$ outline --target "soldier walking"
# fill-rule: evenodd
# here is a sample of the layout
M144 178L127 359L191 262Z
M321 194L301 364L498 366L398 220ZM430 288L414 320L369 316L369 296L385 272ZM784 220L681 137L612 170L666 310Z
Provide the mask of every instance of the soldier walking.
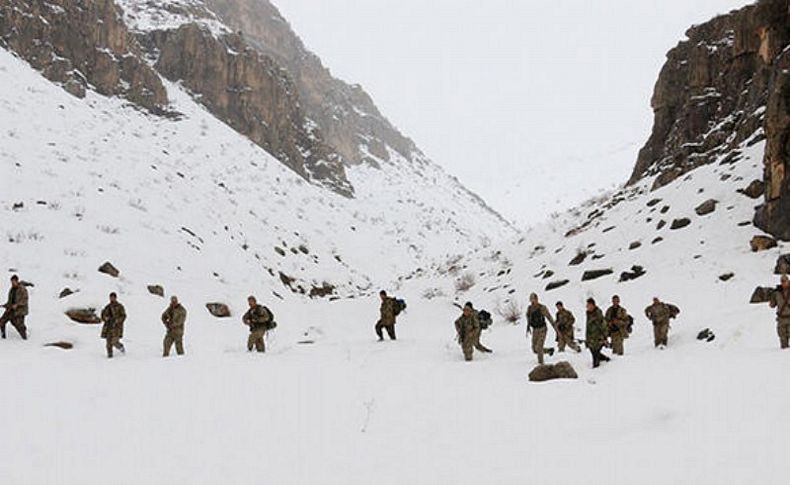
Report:
M396 303L395 299L388 296L386 291L382 290L379 295L381 300L380 311L380 318L374 327L379 341L384 341L383 330L387 330L386 331L390 340L396 340L395 326L396 322Z
M575 340L574 331L575 318L573 314L565 308L563 302L557 302L556 305L557 311L555 319L557 325L558 349L559 352L564 352L566 347L569 347L578 353L581 352L581 348Z
M270 311L264 306L258 304L255 296L250 296L248 299L249 310L244 315L242 319L244 324L248 326L250 330L250 334L248 338L247 347L249 352L255 350L260 353L265 352L265 336L267 331L271 326L273 322L273 317Z
M608 333L611 339L612 351L615 354L621 356L624 354L624 341L628 336L628 332L629 318L626 309L620 306L620 297L616 294L612 299L612 304L607 310L605 314L605 319Z
M23 340L27 340L27 328L25 324L25 319L28 314L28 293L26 287L21 284L17 275L13 275L10 280L11 284L6 304L3 305L4 311L0 319L0 331L2 339L6 339L6 326L9 321L17 331Z
M593 368L599 367L602 361L607 362L611 359L602 353L602 349L606 345L607 337L607 329L603 314L593 298L587 299L586 312L587 317L586 326L586 339L585 344L591 353L593 362Z
M185 323L187 315L187 311L179 302L177 296L172 296L170 300L170 304L162 314L161 319L166 329L166 333L163 344L163 357L169 357L172 346L175 344L177 355L184 355L183 339Z
M537 356L539 365L544 363L544 347L547 334L547 328L546 319L550 322L552 326L556 325L554 319L546 307L539 303L538 297L534 292L530 296L530 304L527 310L527 323L528 321L527 333L532 333L532 350Z
M790 278L786 275L781 276L781 287L774 292L770 302L770 306L777 309L777 330L780 342L780 347L787 350L790 346Z
M124 306L117 300L117 296L114 292L109 295L110 302L104 308L101 313L101 319L103 323L101 335L106 341L107 358L113 358L113 349L117 349L125 354L125 348L120 341L123 336L124 323L126 319L126 314Z
M471 302L467 302L464 306L462 315L455 321L455 326L457 334L457 340L461 347L466 361L471 361L473 357L474 348L483 353L492 353L492 351L481 344L480 339L482 328L479 317L479 313L475 310Z
M645 316L652 322L654 331L654 347L664 349L668 344L668 334L670 326L670 319L674 318L679 314L679 310L676 306L662 302L658 297L654 297L652 304L645 309Z

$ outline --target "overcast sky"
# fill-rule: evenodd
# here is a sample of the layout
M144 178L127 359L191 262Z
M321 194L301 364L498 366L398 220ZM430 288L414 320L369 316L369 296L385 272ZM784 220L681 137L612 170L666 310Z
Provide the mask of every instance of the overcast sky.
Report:
M638 150L649 135L653 116L648 102L667 51L681 39L689 26L746 4L736 0L519 0L273 0L311 50L318 54L337 77L365 86L385 115L433 159L454 174L508 218L524 224L540 221L548 214L581 201L628 178Z

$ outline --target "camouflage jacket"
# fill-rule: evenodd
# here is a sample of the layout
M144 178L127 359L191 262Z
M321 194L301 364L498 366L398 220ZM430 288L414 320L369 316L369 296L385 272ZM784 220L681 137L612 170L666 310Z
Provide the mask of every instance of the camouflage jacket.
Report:
M657 304L652 304L645 309L645 314L648 319L652 321L654 325L665 324L677 313L676 308L672 305L661 302Z
M27 288L20 284L15 288L12 287L9 291L6 306L7 310L15 317L19 317L28 315L28 295ZM12 305L17 305L13 310L11 307Z
M559 331L564 332L568 332L572 331L575 322L575 318L573 314L568 309L564 309L557 312L556 317L557 326Z
M777 318L784 319L790 318L790 291L784 291L780 289L774 292L770 303L772 307L777 309Z
M621 306L616 307L612 304L607 310L605 314L605 319L607 326L607 330L611 333L616 334L627 333L628 317L627 310Z
M553 326L555 322L552 316L545 305L541 304L534 305L530 304L530 305L527 309L526 315L528 324L528 328L536 328L540 329L546 327L545 320L548 320ZM540 319L538 313L543 317L544 321L542 325L534 325L534 323Z
M380 320L382 325L394 325L396 321L395 311L395 307L396 303L395 299L390 297L386 297L382 302L380 308Z
M478 317L476 312L469 316L461 315L455 322L455 326L459 340L463 340L467 336L472 335L473 332L480 329L480 325Z
M242 319L244 324L249 326L251 331L265 329L267 325L271 320L271 315L263 305L256 305L249 309L244 315Z
M606 325L603 314L599 307L591 312L587 312L586 333L586 347L593 349L599 349L605 345L607 334Z
M161 317L163 323L169 331L178 330L183 330L187 314L186 310L180 303L174 307L170 306L164 311Z
M101 313L101 319L104 323L102 328L101 337L104 338L108 338L112 336L119 338L123 338L123 333L124 323L126 319L126 314L124 306L119 301L105 306Z

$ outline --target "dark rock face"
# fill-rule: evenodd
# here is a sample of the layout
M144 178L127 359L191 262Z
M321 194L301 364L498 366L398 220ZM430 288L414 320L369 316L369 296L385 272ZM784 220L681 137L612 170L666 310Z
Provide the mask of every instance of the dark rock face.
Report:
M120 275L120 271L110 262L104 262L98 269L99 272L106 274L112 277L116 278Z
M589 254L585 251L586 252L579 252L569 263L570 266L576 266L582 264L586 259L588 255Z
M366 163L375 163L369 154L385 161L391 160L387 146L408 160L420 160L423 156L413 142L401 134L379 111L368 94L358 85L350 85L334 77L317 56L308 50L275 6L267 0L207 0L206 4L218 17L235 31L241 31L249 44L264 54L271 57L288 72L293 81L307 115L316 122L327 141L340 155L347 165Z
M584 272L582 276L582 281L588 281L598 279L602 277L610 275L615 272L611 269L603 269L601 270L592 270Z
M781 74L782 58L790 56L785 50L790 38L790 17L787 0L765 0L687 30L687 38L669 52L655 88L652 102L655 118L652 135L640 153L631 179L632 183L650 175L658 175L654 187L661 187L699 166L710 163L726 154L725 162L735 162L741 156L735 149L745 141L753 141L764 124L762 109L776 95L779 78L788 78L787 74ZM771 114L765 113L765 124L769 147L775 130L769 127ZM771 166L780 156L772 151ZM774 99L777 109L782 102ZM786 167L786 160L779 163Z
M716 209L718 201L713 199L709 199L701 204L695 208L695 213L699 216L704 216L713 213Z
M642 266L634 265L630 271L622 272L620 276L620 282L625 282L634 280L643 276L648 273Z
M75 293L75 291L74 291L69 288L64 288L59 294L59 298L61 299L69 296Z
M51 0L46 2L26 0L0 0L0 46L12 50L38 70L48 79L62 85L67 92L82 98L89 87L104 95L124 97L131 102L154 112L163 112L167 102L167 95L158 75L142 60L138 46L124 24L119 10L112 0Z
M757 199L763 196L765 192L765 183L761 180L753 180L747 187L738 190L738 192L749 197L753 199Z
M777 261L774 273L777 275L790 275L790 254L786 254L779 257Z
M691 224L691 220L687 218L682 218L678 219L674 219L670 227L671 230L676 230L684 228L690 225Z
M750 300L750 304L758 304L767 303L771 301L773 294L776 290L776 288L764 287L757 287L754 291Z
M250 47L241 36L233 34L216 38L207 30L195 24L186 24L175 30L153 32L146 43L154 45L159 54L155 68L168 79L181 82L217 117L264 149L305 179L330 188L336 192L346 196L353 195L353 188L347 179L341 157L325 142L319 129L307 118L302 110L296 88L284 70L269 57Z
M568 362L563 361L553 365L549 364L545 365L540 365L534 368L529 374L529 380L533 382L542 382L559 379L577 379L578 375L572 365Z
M206 307L210 314L218 318L227 318L231 316L230 308L225 304L221 303L207 303Z
M93 308L74 308L76 309L71 309L66 312L66 316L76 323L85 324L98 324L102 322L98 315L96 315L96 310Z
M756 236L751 239L750 245L752 252L758 252L767 250L775 248L778 244L776 240L770 237L766 236Z
M567 285L570 281L566 279L565 280L561 280L552 282L548 284L545 288L545 291L551 291Z

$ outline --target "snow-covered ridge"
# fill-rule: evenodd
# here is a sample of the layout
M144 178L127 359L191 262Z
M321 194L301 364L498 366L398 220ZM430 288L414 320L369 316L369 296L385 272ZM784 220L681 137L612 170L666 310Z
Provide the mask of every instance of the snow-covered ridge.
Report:
M114 0L122 8L125 23L134 31L143 32L158 30L172 30L186 24L195 23L208 29L213 35L218 36L233 33L230 29L219 20L213 12L207 8L202 0L160 0L153 2L149 0Z

